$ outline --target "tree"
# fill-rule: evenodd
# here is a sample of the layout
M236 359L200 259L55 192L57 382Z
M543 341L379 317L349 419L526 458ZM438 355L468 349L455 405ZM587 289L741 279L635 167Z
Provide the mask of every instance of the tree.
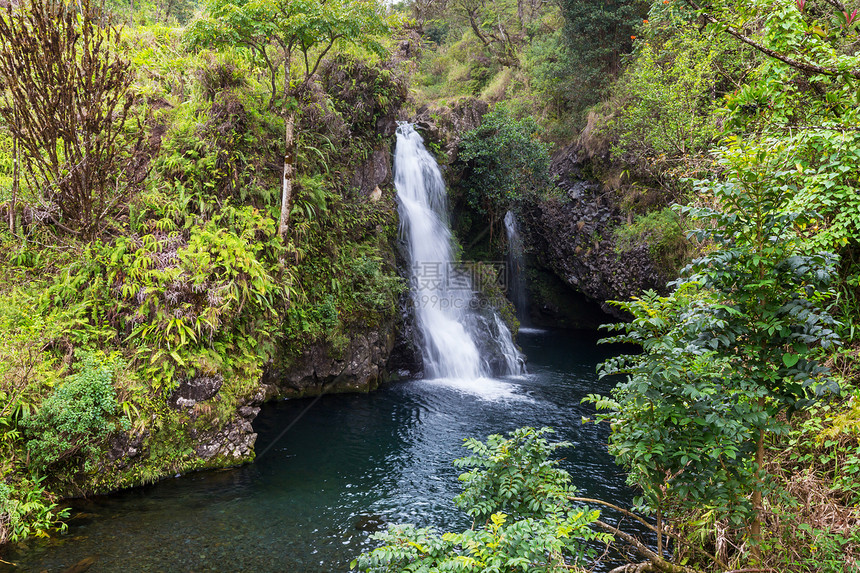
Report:
M288 230L294 171L295 145L295 124L298 105L297 99L311 81L323 59L338 42L359 45L381 55L385 50L377 37L391 30L391 22L384 17L381 5L374 0L217 0L210 0L204 15L192 24L187 36L192 44L229 44L242 46L250 50L254 56L268 71L271 90L270 108L275 106L280 91L285 117L284 140L284 155L281 208L278 233L283 238ZM294 55L301 55L300 67L295 74L293 69ZM282 86L278 90L279 64L283 71Z
M463 183L469 204L480 213L489 215L491 226L496 224L508 209L529 193L538 193L547 187L550 181L548 146L537 139L539 127L532 117L515 119L506 106L498 104L493 111L485 115L480 126L464 134L460 146L458 158L467 165Z
M856 38L855 31L860 23L858 9L850 10L839 0L825 0L828 5L826 12L806 9L806 0L768 4L761 4L735 0L683 0L684 4L693 9L704 22L748 45L765 55L806 74L860 79L860 61L850 46L845 43ZM757 20L755 27L748 25Z
M457 0L454 9L465 19L475 36L493 55L498 62L504 66L519 67L519 48L524 44L527 38L527 25L536 18L544 2L539 1L527 2L523 0Z
M712 94L719 89L720 73L725 68L722 64L733 56L719 40L724 38L714 34L701 34L693 24L676 24L671 37L663 41L655 33L638 49L636 57L613 88L613 99L622 105L623 113L615 114L606 120L613 136L613 148L615 156L658 181L667 170L679 165L684 168L695 162L693 156L709 148L716 134L716 121L713 111L715 104Z
M608 400L594 396L586 398L611 412L602 416L612 424L611 449L646 493L644 505L658 512L683 499L747 525L754 549L760 541L764 494L770 486L765 471L764 448L766 436L786 430L779 415L803 409L821 395L839 390L819 361L820 352L838 344L834 321L823 308L837 265L832 253L809 253L797 232L810 220L811 213L789 213L786 208L796 189L778 182L786 179L785 167L777 162L779 142L770 139L755 143L734 143L721 150L725 181L699 181L699 192L712 192L721 210L689 207L681 209L704 224L695 236L712 241L715 247L689 265L677 291L665 299L652 294L619 306L634 314L634 322L612 328L626 333L609 341L641 344L643 354L612 359L602 365L602 375L625 373L629 375ZM694 287L702 290L695 296L689 295Z
M428 21L438 18L444 15L448 7L448 0L413 0L406 3L419 27L423 28Z
M24 174L31 191L37 193L42 215L66 233L85 239L92 239L103 231L111 215L128 194L128 186L120 182L127 152L124 130L133 99L129 91L133 76L129 63L119 55L120 28L104 23L104 15L88 0L80 4L80 14L74 4L53 0L33 0L13 9L10 2L0 16L0 81L6 88L0 104L0 117L8 124L26 168Z
M570 56L568 74L576 80L575 89L583 107L598 102L604 88L620 73L622 56L631 51L637 28L646 16L650 2L642 0L562 0L560 4L564 21L564 36L570 48Z

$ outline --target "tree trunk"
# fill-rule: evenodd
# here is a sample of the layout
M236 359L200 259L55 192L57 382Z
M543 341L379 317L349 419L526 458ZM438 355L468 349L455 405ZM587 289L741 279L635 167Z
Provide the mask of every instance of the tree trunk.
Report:
M763 469L764 461L764 442L765 428L759 430L756 444L755 463L755 468L758 474L757 479L757 486L752 495L752 499L754 514L753 520L750 526L750 537L752 544L752 553L756 564L761 563L761 525L763 510L762 490L764 485L761 481L761 473ZM762 409L764 400L760 398L759 402Z
M282 239L286 236L289 226L289 215L291 203L294 157L295 138L294 134L295 118L295 111L291 109L287 114L285 121L285 140L284 163L282 187L282 202L278 233ZM291 90L290 71L291 55L289 49L285 53L284 71L285 75L284 86L284 106L290 105L289 96Z
M9 227L10 231L14 236L16 229L16 206L19 189L20 174L19 167L19 149L17 136L13 136L13 170L12 193L12 197L9 212Z
M295 112L290 112L286 118L285 127L285 150L282 189L282 202L278 234L281 238L285 237L288 231L289 223L289 214L291 201L294 157L293 151L294 143L294 132Z

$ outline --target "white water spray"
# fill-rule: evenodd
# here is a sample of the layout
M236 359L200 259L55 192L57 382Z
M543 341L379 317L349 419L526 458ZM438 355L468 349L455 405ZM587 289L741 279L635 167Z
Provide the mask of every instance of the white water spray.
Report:
M424 146L421 136L406 122L398 126L394 165L395 173L394 182L397 192L402 233L408 248L411 267L411 283L417 325L423 336L422 352L428 377L435 378L477 379L491 375L488 359L479 352L479 337L494 335L491 346L502 355L506 370L498 374L518 374L522 372L522 359L512 341L510 332L498 316L493 317L498 332L479 333L476 325L482 323L478 316L478 302L469 276L455 265L451 247L451 236L447 220L447 197L443 179L436 162Z

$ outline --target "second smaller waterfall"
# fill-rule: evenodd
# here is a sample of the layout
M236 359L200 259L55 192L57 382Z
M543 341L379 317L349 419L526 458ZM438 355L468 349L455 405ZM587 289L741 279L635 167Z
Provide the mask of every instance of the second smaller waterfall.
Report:
M509 298L514 305L520 323L524 325L528 323L528 311L525 278L524 251L522 239L515 214L509 210L504 217L504 223L508 245L507 266L507 277Z

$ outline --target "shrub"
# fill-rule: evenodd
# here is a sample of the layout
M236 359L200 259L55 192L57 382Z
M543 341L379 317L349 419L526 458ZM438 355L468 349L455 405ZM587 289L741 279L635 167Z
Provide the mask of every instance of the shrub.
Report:
M613 155L652 175L656 175L661 167L686 169L695 156L706 150L716 136L716 119L713 113L714 104L711 98L719 80L717 70L721 59L726 59L727 47L711 37L700 35L693 26L680 30L676 37L661 43L657 40L642 45L635 62L614 88L614 95L621 107L621 112L609 121L609 129L614 132L616 143L613 149Z
M20 10L9 10L0 17L0 80L6 87L0 110L0 115L19 142L24 166L23 173L32 190L42 189L41 200L47 203L42 218L54 223L64 232L87 239L98 236L108 224L108 217L116 212L128 193L127 186L117 184L126 163L127 147L124 137L126 122L133 100L130 90L133 76L129 63L121 57L119 45L121 31L118 27L102 23L103 13L89 0L77 6L51 0L22 3Z
M676 275L680 269L687 254L688 241L686 240L679 216L672 208L668 207L639 216L630 224L621 226L615 229L616 247L620 250L629 250L640 244L647 244L651 257L671 275Z
M41 484L43 478L31 480L27 479L20 480L14 486L0 480L0 546L7 542L16 542L32 535L44 536L46 531L58 526L58 520L68 517L68 508L58 511L56 505ZM65 524L60 524L59 528L65 531Z
M574 493L569 474L557 467L558 461L550 459L555 450L571 445L565 442L550 443L545 437L552 429L519 428L505 436L492 434L485 443L475 439L467 439L465 446L473 455L455 461L455 466L475 468L459 477L464 483L464 492L455 498L457 505L475 519L475 526L461 533L438 533L431 528L418 528L412 525L395 525L372 537L383 542L383 546L360 556L351 566L370 573L409 571L433 571L553 573L578 570L577 560L590 556L593 551L584 544L592 540L608 542L611 536L593 531L589 526L599 518L599 512L573 506L568 498Z
M125 365L115 356L108 357L100 353L82 353L79 373L70 376L45 399L35 416L24 423L28 435L33 437L27 443L31 467L37 471L44 471L54 464L71 459L81 453L91 460L96 458L100 448L116 425L111 419L117 413L117 401L113 383L115 371Z
M493 111L485 115L480 126L465 133L460 146L459 159L467 165L463 183L469 204L479 212L489 214L492 221L498 220L513 204L529 193L538 193L547 188L550 182L548 146L536 138L540 128L531 116L516 120L506 105L498 104Z

